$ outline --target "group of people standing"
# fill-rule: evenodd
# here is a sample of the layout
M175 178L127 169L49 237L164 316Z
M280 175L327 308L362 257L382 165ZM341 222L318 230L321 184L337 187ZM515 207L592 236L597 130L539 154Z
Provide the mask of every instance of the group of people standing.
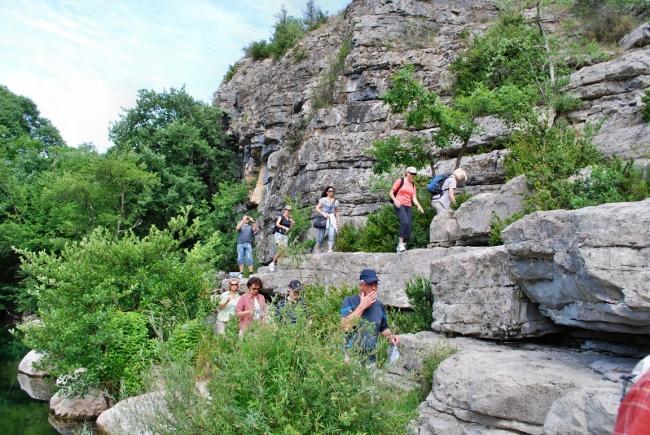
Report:
M236 278L228 280L228 289L221 294L218 304L218 313L214 331L219 334L226 333L226 327L231 318L236 317L238 321L239 335L241 336L255 323L265 324L274 321L289 324L296 324L300 315L309 316L308 307L301 295L303 285L300 280L294 279L289 282L285 296L279 298L272 303L276 310L270 310L265 298L260 292L263 286L262 280L258 277L252 277L247 280L247 293L239 294L240 279ZM344 351L347 353L353 350L362 353L370 365L376 362L376 348L379 335L383 337L393 346L399 345L400 339L389 329L386 309L378 297L379 277L373 269L363 269L359 276L359 294L347 297L343 300L340 308L341 326L346 333Z
M414 181L417 171L415 167L408 167L403 175L392 184L389 195L400 224L399 229L399 238L396 251L401 252L405 251L411 235L413 218L413 206L421 213L425 212L417 199L417 188ZM325 238L327 238L327 252L333 252L337 234L340 227L340 202L335 196L335 187L327 186L323 191L314 209L316 216L313 221L316 232L316 242L313 253L318 253L322 251ZM238 233L237 244L237 259L240 273L244 272L244 267L248 266L250 272L253 273L253 265L252 246L255 234L260 230L251 216L245 214L241 221L237 223L236 229ZM467 181L467 172L461 168L457 168L447 177L432 198L431 205L435 210L437 215L448 213L452 204L456 202L455 192L458 187ZM276 270L278 260L286 249L289 241L289 233L295 223L291 215L292 207L287 204L280 215L275 219L273 236L275 251L269 266L271 273Z

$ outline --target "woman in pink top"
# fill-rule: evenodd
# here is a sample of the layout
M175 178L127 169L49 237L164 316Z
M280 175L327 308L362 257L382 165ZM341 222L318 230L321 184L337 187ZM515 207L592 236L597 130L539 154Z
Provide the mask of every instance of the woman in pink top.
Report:
M408 167L404 176L395 181L389 193L390 198L393 202L394 208L400 222L399 242L397 246L397 252L402 252L406 250L405 243L409 240L411 232L412 214L412 206L414 203L422 214L423 210L417 199L416 187L413 180L417 172L414 167Z
M260 278L256 277L253 277L248 280L247 285L249 291L240 297L237 303L235 310L237 316L239 320L239 332L241 336L245 330L250 326L253 321L265 321L266 319L267 306L264 297L259 292L262 287L262 282Z

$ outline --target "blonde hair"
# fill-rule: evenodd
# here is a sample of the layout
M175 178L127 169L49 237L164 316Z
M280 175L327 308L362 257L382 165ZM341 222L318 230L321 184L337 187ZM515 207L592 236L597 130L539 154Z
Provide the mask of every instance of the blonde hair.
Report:
M468 178L468 176L465 170L461 168L457 168L452 173L455 178L460 181L467 182Z

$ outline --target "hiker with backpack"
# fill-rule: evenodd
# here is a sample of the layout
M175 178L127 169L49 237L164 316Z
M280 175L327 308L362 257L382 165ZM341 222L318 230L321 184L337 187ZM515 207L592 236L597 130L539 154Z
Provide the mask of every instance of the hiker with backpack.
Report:
M406 244L410 238L412 221L412 207L414 203L420 212L424 213L422 208L417 199L417 194L416 187L413 180L418 171L413 167L408 167L405 172L404 176L394 182L389 194L394 206L394 208L400 223L399 240L396 250L398 252L402 252L406 250Z
M466 183L468 177L466 171L461 168L457 168L450 174L445 174L437 175L432 178L427 186L428 190L433 194L431 205L436 210L436 215L441 215L444 213L448 213L451 206L456 202L455 193L457 186Z

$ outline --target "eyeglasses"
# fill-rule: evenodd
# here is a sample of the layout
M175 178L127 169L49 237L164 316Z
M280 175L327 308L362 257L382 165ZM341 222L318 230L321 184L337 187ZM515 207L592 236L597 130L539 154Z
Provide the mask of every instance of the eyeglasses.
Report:
M237 283L231 283L228 285L233 286L239 286L239 284Z

